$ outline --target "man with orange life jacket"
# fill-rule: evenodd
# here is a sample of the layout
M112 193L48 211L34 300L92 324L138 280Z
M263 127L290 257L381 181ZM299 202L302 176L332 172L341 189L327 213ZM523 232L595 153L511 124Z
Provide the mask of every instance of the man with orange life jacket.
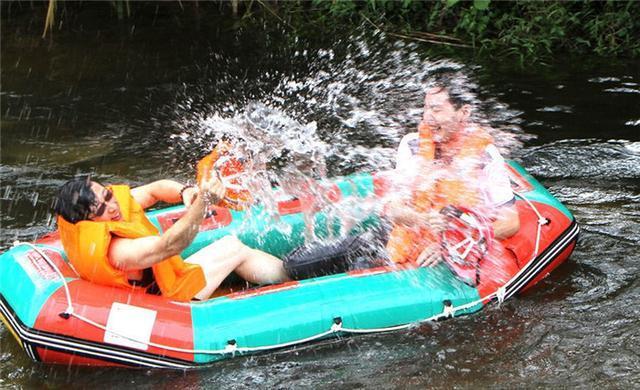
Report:
M436 264L442 257L442 250L439 240L440 233L447 228L441 210L449 205L480 209L490 213L491 229L496 239L500 240L514 235L519 230L519 217L514 205L514 199L504 161L487 132L470 121L470 106L451 94L444 85L429 89L425 97L424 114L417 133L408 134L401 141L398 152L397 169L399 173L413 172L410 199L391 202L386 208L388 217L394 224L387 243L387 252L391 260L397 263L412 262L425 266Z
M232 236L227 236L207 246L183 261L179 255L194 239L204 218L207 201L217 204L224 196L225 188L217 179L203 180L199 187L185 186L172 180L161 180L131 189L125 185L103 186L85 176L69 181L62 186L54 205L62 243L69 259L80 276L87 280L100 284L133 289L144 288L150 291L156 287L163 296L174 300L207 299L227 276L234 271L245 280L255 283L275 283L288 280L281 261L266 253L248 247ZM170 228L161 235L145 216L144 209L152 206L158 202L176 203L182 200L187 208L186 213Z

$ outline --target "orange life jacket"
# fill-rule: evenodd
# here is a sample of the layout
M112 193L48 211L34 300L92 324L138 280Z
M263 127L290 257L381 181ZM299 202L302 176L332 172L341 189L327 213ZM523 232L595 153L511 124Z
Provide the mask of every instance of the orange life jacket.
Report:
M425 123L421 122L418 129L419 137L418 151L417 155L425 165L430 163L443 162L449 159L449 164L443 164L437 168L450 171L456 168L452 164L467 158L480 158L491 141L490 136L480 129L476 129L457 135L445 144L439 145L434 141L431 128ZM431 210L439 211L447 205L454 205L472 207L479 203L479 195L477 191L469 186L465 180L452 177L446 177L435 180L425 187L423 180L418 174L412 196L412 206L419 212L425 212ZM386 248L390 259L397 263L414 262L423 250L429 243L438 242L438 238L427 228L420 228L395 225L390 234ZM436 152L438 148L447 155L436 158Z
M62 243L66 253L73 266L83 279L99 284L133 289L140 288L130 284L125 271L115 268L108 259L109 246L113 236L133 239L138 238L158 235L158 231L155 227L146 217L142 208L131 196L129 187L125 185L115 185L110 187L119 205L122 221L97 222L93 221L81 221L73 224L58 216L57 221ZM199 265L185 263L177 254L152 266L155 280L163 296L177 301L187 301L193 298L206 284L204 273Z
M205 178L209 178L213 174L219 174L222 179L240 174L244 171L244 164L238 159L230 156L231 146L225 142L219 142L211 153L199 161L197 165L197 174L196 178L199 185ZM233 188L234 185L240 185L240 181L236 178L230 178L224 182L227 186L224 199L219 204L220 206L230 208L237 210L242 210L246 204L252 200L249 191L239 188Z

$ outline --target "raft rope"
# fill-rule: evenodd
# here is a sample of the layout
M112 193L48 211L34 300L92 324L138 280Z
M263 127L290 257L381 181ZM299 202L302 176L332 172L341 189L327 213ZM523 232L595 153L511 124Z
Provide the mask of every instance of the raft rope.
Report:
M363 329L343 327L341 317L334 318L333 323L328 330L309 337L282 343L255 347L239 347L235 340L229 340L225 348L221 349L198 349L180 348L138 339L110 330L104 325L96 322L75 312L67 281L63 274L47 254L32 243L16 241L13 246L25 245L36 251L52 268L62 281L68 308L59 315L64 318L74 317L81 321L104 331L131 341L169 351L191 354L220 355L266 351L274 349L284 348L317 340L333 334L338 336L342 333L361 334L388 332L412 328L418 324L435 321L455 316L456 312L468 309L482 303L496 298L500 304L506 299L506 286L516 279L525 271L524 267L506 283L495 291L477 300L456 307L449 301L444 302L443 312L412 323L395 326ZM524 200L538 216L535 249L531 261L538 255L542 226L548 223L548 219L544 218L534 205L520 193L513 191L518 197Z
M537 257L539 251L539 247L541 235L541 227L551 222L546 218L542 216L542 215L529 199L525 197L520 193L512 189L512 192L525 201L530 208L534 211L538 218L537 223L538 224L537 229L536 237L535 246L534 252L531 261Z

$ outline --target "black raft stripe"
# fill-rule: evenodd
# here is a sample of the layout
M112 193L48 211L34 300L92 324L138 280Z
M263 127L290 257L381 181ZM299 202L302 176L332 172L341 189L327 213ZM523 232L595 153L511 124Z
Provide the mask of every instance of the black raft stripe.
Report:
M12 319L12 327L19 336L27 355L32 359L38 361L32 353L35 351L34 347L42 347L46 349L69 353L73 355L83 356L102 359L100 360L115 362L132 366L161 367L157 365L153 365L145 362L136 361L129 359L115 358L111 358L107 355L93 352L87 352L81 349L75 348L71 348L57 344L55 338L49 338L50 342L33 340L33 334L26 328L24 329L17 325L9 313L10 310L0 301L0 310L3 314ZM75 344L81 346L81 343Z
M108 345L80 340L65 336L50 334L47 332L31 330L24 325L15 328L20 335L24 343L33 346L38 346L53 350L115 362L134 366L155 367L188 368L194 365L189 361L190 365L178 364L174 363L173 359L151 354L140 353L137 351L131 351L124 349L113 348ZM3 312L7 313L6 307L0 301L0 309L4 309Z
M513 284L512 288L516 288L516 291L510 291L509 297L518 292L536 277L541 274L546 267L557 258L558 255L576 241L578 235L580 231L579 225L575 224L568 229L565 235L560 237L545 250L541 256L531 263L528 271L523 274L526 278L522 278Z
M33 350L28 342L24 338L22 330L20 326L21 321L15 317L12 310L5 306L5 301L4 297L0 293L0 315L6 319L5 325L6 323L12 332L18 339L17 341L25 351L28 357L35 361L38 361L37 356L31 353Z
M506 292L505 299L509 298L518 292L539 274L549 263L553 261L560 252L565 249L571 244L578 234L580 230L578 225L575 220L574 220L564 233L555 240L537 257L526 265L528 269L515 280L509 283L506 287Z
M26 343L24 344L25 348L25 351L27 351L27 353L32 360L37 362L41 360L40 359L36 349L32 346Z
M0 310L6 318L8 322L25 346L35 347L37 346L66 353L134 366L161 368L179 368L183 369L198 366L198 363L129 349L80 339L73 337L59 335L30 328L23 324L10 307L4 298L0 293ZM34 355L27 353L32 359L36 356L33 348Z
M568 247L572 243L579 232L579 228L577 224L573 223L569 228L542 252L540 256L537 257L526 265L526 271L521 274L516 280L510 282L506 288L507 292L505 300L518 292L532 280L539 275L541 271L551 262L555 259L560 252Z

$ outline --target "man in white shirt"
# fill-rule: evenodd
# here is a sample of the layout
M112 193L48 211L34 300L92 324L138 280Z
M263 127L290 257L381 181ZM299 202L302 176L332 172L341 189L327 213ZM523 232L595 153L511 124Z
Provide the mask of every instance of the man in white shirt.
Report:
M488 141L475 159L469 159L464 151L456 150L465 147L465 139L485 132L470 121L470 106L456 96L453 96L445 86L438 86L428 90L425 99L424 113L421 125L429 128L434 149L434 157L431 169L461 175L468 186L477 190L479 202L483 209L490 211L491 226L495 238L499 240L513 236L519 229L520 223L518 214L514 204L515 200L504 159L492 143ZM432 231L442 231L444 224L442 216L435 210L431 212L420 212L405 202L390 202L386 215L396 225L417 229L423 226ZM403 177L420 175L426 167L420 152L420 134L416 132L405 135L401 141L398 149L396 170L399 177ZM423 266L433 265L441 259L439 243L433 242L423 249L414 261ZM390 258L394 260L394 255L390 252ZM407 243L395 246L400 248Z

